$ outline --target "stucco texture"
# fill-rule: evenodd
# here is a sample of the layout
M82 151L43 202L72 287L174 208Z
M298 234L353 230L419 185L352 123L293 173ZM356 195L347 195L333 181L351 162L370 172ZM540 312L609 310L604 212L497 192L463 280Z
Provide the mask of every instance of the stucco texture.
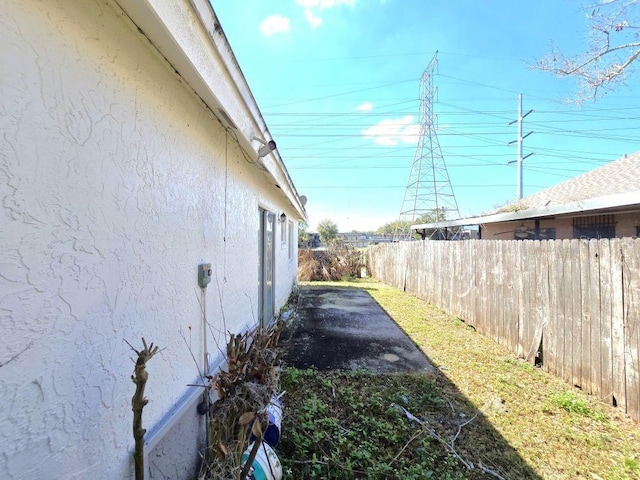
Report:
M105 2L7 0L0 5L0 226L0 478L95 479L132 478L131 408L133 356L124 339L141 348L141 336L164 349L150 361L144 424L150 428L174 406L198 375L191 352L202 369L205 314L210 353L216 354L226 331L237 331L255 324L258 307L258 206L280 213L287 208L282 195L246 157L234 139L116 5ZM277 307L283 302L295 276L296 264L277 248ZM197 286L197 264L211 261L215 279L204 292Z

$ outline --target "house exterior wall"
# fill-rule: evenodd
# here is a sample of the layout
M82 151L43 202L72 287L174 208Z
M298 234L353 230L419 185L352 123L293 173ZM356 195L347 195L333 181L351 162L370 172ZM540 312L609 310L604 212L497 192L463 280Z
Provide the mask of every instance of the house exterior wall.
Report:
M484 225L482 229L482 238L488 240L513 240L515 228L522 226L533 231L535 224L534 220L519 221L495 223ZM621 213L615 214L614 218L616 230L616 237L620 238L637 236L637 227L640 226L640 212L634 212L632 213ZM540 219L540 228L556 228L556 239L570 239L574 238L573 229L573 217L562 217L554 219Z
M6 0L0 8L0 479L132 479L132 353L124 340L141 349L141 336L164 349L150 361L143 424L151 430L172 415L183 415L186 398L194 398L188 384L195 382L204 363L204 337L213 362L227 332L254 327L258 319L258 208L297 215L287 197L250 160L230 134L114 2ZM276 312L286 300L297 273L297 228L294 237L296 253L290 260L285 249L276 248ZM202 261L213 263L213 281L204 291L197 284L197 267ZM175 469L166 478L186 478L176 461L194 464L193 446L175 461ZM187 449L192 439L173 438L172 446L184 444Z
M505 222L482 225L482 239L489 240L514 240L514 234L516 229L523 226L533 231L535 224L534 220L526 220L522 221ZM571 238L573 233L571 219L551 219L553 220L540 219L540 228L556 228L556 239ZM562 235L569 235L568 237Z
M620 238L623 237L634 237L638 236L638 227L640 227L640 212L631 213L619 214L615 215L616 225L616 236Z

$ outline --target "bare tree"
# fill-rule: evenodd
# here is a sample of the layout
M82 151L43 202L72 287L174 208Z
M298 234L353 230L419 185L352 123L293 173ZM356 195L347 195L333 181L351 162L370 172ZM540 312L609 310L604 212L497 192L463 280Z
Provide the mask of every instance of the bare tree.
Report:
M552 45L551 52L538 61L533 67L541 70L551 72L560 77L572 77L578 79L580 87L577 97L578 103L590 97L594 99L625 84L635 65L636 60L640 57L640 23L638 19L638 0L598 0L583 9L590 23L590 33L587 47L584 52L569 57L559 49Z

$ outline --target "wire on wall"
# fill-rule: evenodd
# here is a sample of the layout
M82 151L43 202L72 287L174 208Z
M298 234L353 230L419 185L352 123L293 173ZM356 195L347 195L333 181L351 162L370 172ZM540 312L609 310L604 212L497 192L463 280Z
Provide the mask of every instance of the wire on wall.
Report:
M228 211L228 142L229 130L228 127L225 131L225 174L224 197L224 215L223 238L223 283L226 283L226 237L227 233Z

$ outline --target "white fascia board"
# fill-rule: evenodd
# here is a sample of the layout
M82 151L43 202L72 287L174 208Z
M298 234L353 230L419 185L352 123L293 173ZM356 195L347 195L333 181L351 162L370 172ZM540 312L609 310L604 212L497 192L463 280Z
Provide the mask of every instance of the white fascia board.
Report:
M640 204L640 190L636 191L594 198L558 205L553 205L510 212L499 213L483 216L471 217L446 221L422 224L412 225L410 229L415 230L463 226L477 225L513 221L564 215L579 214L592 214L598 211L632 207Z
M240 146L249 160L273 179L302 219L306 220L307 215L295 187L277 150L269 154L271 161L258 159L256 142L251 140L254 135L268 141L272 139L265 122L211 5L205 0L180 0L169 2L165 0L116 0L118 5L183 79L224 126L233 130Z

